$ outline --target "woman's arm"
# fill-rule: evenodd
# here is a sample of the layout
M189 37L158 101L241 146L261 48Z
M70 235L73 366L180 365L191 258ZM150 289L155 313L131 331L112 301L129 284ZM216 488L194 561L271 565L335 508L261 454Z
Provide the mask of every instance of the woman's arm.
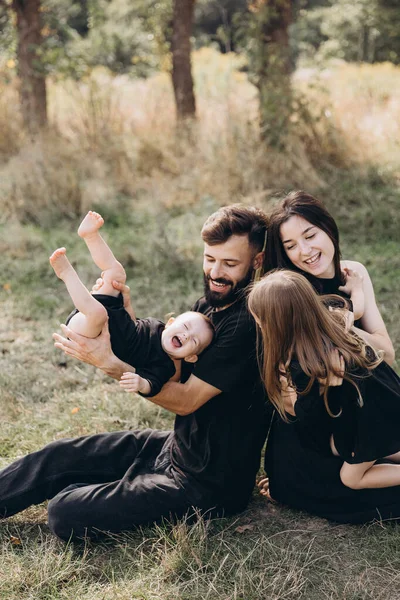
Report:
M358 335L364 339L367 344L371 345L374 349L383 351L385 361L389 364L393 364L395 357L394 349L382 317L376 303L374 290L372 282L368 272L364 265L358 262L352 261L345 261L344 266L349 267L359 273L363 278L363 288L365 300L364 314L361 319L361 324L362 328L354 328Z

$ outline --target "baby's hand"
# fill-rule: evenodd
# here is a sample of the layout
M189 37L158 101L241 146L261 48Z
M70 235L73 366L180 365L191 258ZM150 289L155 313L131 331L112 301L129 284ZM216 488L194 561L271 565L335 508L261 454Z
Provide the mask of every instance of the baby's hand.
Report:
M150 393L151 389L148 381L137 374L129 372L125 372L122 376L119 383L122 388L127 392L140 392L146 394Z
M363 291L363 276L356 271L349 268L345 267L342 272L345 280L345 285L338 288L339 290L344 292L351 296L353 292L358 291Z

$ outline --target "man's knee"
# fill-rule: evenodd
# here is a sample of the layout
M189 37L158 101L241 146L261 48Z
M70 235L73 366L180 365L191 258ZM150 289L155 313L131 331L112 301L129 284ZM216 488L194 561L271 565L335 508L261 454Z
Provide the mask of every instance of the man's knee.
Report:
M71 485L54 497L48 504L48 524L51 531L58 537L66 541L76 538L82 538L87 536L87 527L79 522L79 508L74 505L73 501L71 501L69 492L76 489L77 485Z

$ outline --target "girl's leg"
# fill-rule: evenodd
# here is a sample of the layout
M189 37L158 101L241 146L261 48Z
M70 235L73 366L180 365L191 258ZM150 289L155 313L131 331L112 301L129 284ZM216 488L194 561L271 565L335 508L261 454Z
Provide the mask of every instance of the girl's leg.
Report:
M69 323L69 327L78 333L86 337L93 338L97 337L101 331L107 319L107 311L89 292L80 280L78 275L67 258L65 248L59 248L50 256L50 262L56 274L66 285L68 291L75 306L80 312L73 317Z
M343 484L353 489L378 488L382 488L396 486L400 485L400 464L378 464L374 461L357 464L351 464L344 462L340 472L340 477Z
M117 261L109 247L101 236L99 230L105 222L100 214L90 210L81 223L78 230L78 235L84 239L94 262L102 270L103 284L101 288L101 293L117 297L120 292L113 287L111 283L114 279L121 283L125 283L126 279L125 271L121 264Z
M400 463L400 452L398 452L396 453L386 457L385 458L395 463Z

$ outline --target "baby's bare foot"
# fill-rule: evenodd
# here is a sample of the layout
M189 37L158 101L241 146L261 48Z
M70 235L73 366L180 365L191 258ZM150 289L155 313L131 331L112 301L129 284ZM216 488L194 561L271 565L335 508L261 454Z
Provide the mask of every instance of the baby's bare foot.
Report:
M83 238L84 238L92 234L97 232L102 226L104 224L104 220L101 215L93 211L89 211L82 221L79 227L78 231L78 235Z
M68 272L73 268L66 255L66 249L63 247L55 250L49 259L50 263L54 270L56 274L60 279L64 280Z

